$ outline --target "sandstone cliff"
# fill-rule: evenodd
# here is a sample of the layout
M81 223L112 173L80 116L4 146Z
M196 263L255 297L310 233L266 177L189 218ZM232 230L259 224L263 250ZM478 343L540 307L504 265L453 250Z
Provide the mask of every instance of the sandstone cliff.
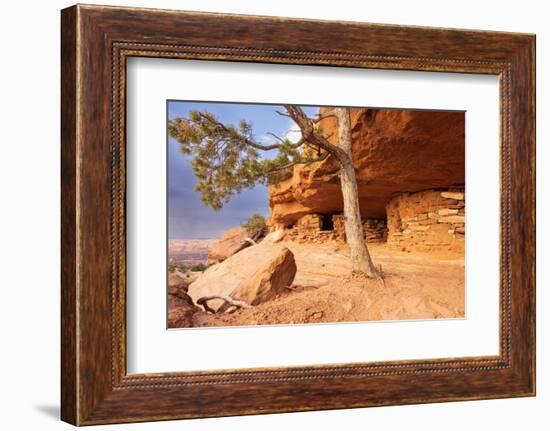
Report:
M465 115L461 112L445 112L378 109L352 109L352 119L353 153L359 189L362 218L386 218L385 207L392 197L404 192L413 192L430 189L463 186L465 179L465 137L464 133ZM307 166L301 165L295 166L292 177L276 186L271 186L269 192L271 212L271 225L276 226L290 226L305 214L317 213L332 214L342 212L342 202L336 161L330 158L324 161ZM327 118L320 123L324 133L333 141L337 135L337 126L335 118Z

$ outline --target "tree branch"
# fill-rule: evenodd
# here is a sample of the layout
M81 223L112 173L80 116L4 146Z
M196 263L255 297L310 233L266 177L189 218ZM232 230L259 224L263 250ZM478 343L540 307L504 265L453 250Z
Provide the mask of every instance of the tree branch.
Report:
M312 160L300 160L294 161L289 163L269 170L268 172L271 173L277 172L294 166L300 164L312 163L319 162L326 160L330 155L330 153L326 152L323 156Z
M313 121L308 117L305 114L299 106L289 105L284 105L288 113L299 127L302 133L302 139L306 141L310 144L318 146L334 156L340 161L347 160L348 156L342 148L332 144L322 135L315 130Z
M197 300L197 304L203 306L206 312L209 312L214 314L226 312L230 307L235 307L235 311L240 308L250 308L251 306L246 302L234 299L227 295L212 295L202 297ZM212 300L217 299L224 301L221 307L216 310L212 308L208 305L208 301Z
M285 141L285 140L274 133L268 132L267 133L267 134L272 136L276 139L282 143L286 142Z
M288 114L277 110L275 112L279 115L287 117L291 117L290 118L292 117Z
M259 144L255 142L243 135L239 134L245 144L259 150L263 151L267 151L275 149L280 149L282 146L282 144L277 144L265 145ZM235 133L235 131L231 130L222 123L210 117L205 115L201 112L199 112L199 116L217 127L221 128L225 133L230 134ZM292 148L298 148L304 144L305 140L302 138L297 143L291 144L287 144Z

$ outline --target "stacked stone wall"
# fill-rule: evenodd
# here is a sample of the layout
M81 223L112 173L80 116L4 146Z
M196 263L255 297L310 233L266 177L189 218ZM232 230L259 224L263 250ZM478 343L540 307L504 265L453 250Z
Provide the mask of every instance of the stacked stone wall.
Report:
M428 252L433 250L463 253L465 248L465 199L463 187L445 190L429 190L420 192L400 194L389 201L386 207L387 219L370 219L362 220L366 243L387 242L389 246L406 251L424 251ZM345 235L344 218L342 214L309 214L300 218L295 225L287 229L286 235L288 239L300 242L317 243L332 241L345 242Z
M463 189L442 190L431 190L414 193L408 193L397 196L389 202L386 209L388 219L388 245L398 248L404 251L422 251L443 250L455 252L464 252L465 244L465 197Z
M345 241L345 234L344 217L340 214L330 215L310 214L301 217L295 225L287 231L287 238L301 242L311 242L316 243L330 241ZM386 221L382 219L368 219L363 221L363 225L366 242L381 242L386 240L387 234L387 230ZM325 226L328 218L330 220L329 227Z

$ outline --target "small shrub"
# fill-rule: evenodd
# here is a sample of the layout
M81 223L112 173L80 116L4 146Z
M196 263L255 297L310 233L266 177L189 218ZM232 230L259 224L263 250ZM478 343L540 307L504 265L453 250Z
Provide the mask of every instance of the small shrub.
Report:
M203 272L214 263L198 263L182 262L174 263L172 262L168 264L168 271L173 272L177 270L183 273L190 272L188 271L197 272Z
M190 270L194 272L204 272L208 267L209 266L202 263L201 263L191 266Z
M265 218L259 214L253 214L246 222L242 224L242 227L245 228L250 237L254 238L258 238L264 235L267 229L266 222Z
M169 272L173 272L177 270L182 271L180 272L185 272L189 270L189 265L183 262L172 262L168 264L168 270Z

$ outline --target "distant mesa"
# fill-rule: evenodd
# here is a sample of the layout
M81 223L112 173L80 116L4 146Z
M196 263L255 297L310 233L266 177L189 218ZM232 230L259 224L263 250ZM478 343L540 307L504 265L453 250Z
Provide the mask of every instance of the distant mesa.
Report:
M189 265L204 264L208 262L208 250L210 246L216 239L170 239L168 242L168 257L169 263L176 264L184 263Z

